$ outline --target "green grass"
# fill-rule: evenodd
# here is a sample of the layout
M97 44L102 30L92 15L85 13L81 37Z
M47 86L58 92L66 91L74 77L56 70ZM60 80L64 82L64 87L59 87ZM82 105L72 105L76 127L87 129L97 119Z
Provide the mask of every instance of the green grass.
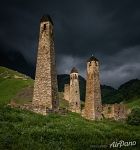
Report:
M138 106L140 107L140 99L133 99L135 100L127 101L126 103L128 107L129 108L139 107Z
M14 109L7 107L1 107L0 110L0 149L10 149L17 150L22 149L39 150L37 149L44 150L44 149L49 150L88 150L92 149L96 145L108 145L115 141L123 140L126 141L132 141L137 140L137 146L131 148L134 149L138 149L139 144L140 140L140 126L131 126L121 122L110 121L106 120L96 122L94 121L88 121L83 118L79 115L74 113L68 113L67 115L61 116L56 114L52 114L47 116L44 116L25 111Z
M67 100L64 100L63 93L64 92L59 92L58 97L59 95L59 107L62 108L67 108L68 110L69 104Z
M6 104L10 102L11 99L13 99L20 103L31 102L31 93L33 85L33 80L30 78L17 72L8 69L0 66L0 150L46 150L80 150L101 149L101 147L95 148L98 145L108 145L115 141L123 140L126 141L137 141L137 146L133 147L125 148L130 150L133 149L139 149L140 139L140 127L128 125L124 122L118 122L106 120L98 121L90 121L86 120L79 115L74 113L69 113L65 115L49 114L51 115L45 116L39 115L28 111L16 109L9 108ZM65 107L68 106L67 102L63 100L63 96L62 93L59 93L60 103L61 107ZM127 103L129 107L135 106L140 104L137 99L133 102ZM17 76L23 78L15 78L15 74Z
M24 88L29 86L33 85L33 80L30 78L15 71L2 67L0 67L0 105L6 104L10 102L11 98L12 100L16 94ZM19 77L21 78L15 78L15 75Z

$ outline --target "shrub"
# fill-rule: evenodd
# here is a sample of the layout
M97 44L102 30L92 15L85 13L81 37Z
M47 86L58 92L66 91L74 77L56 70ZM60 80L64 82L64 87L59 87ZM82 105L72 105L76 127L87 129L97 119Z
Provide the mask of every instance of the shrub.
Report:
M135 107L137 108L133 108L127 119L127 123L131 125L140 125L140 107Z

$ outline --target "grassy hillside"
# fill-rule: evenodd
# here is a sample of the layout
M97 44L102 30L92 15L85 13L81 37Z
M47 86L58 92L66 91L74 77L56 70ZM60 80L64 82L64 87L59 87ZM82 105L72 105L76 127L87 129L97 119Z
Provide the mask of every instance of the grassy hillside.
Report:
M33 80L30 78L24 75L12 70L2 67L0 67L0 104L7 104L11 99L15 97L16 94L24 88L29 86L33 85Z
M128 108L140 107L140 99L132 99L134 100L130 100L126 102L124 103L127 104Z
M74 113L69 113L65 115L52 114L45 116L39 115L28 111L10 108L5 105L12 99L20 103L24 103L31 102L33 86L33 80L30 78L17 72L1 67L0 68L0 150L29 150L80 150L101 149L101 145L107 149L108 145L115 141L119 142L121 140L128 141L137 141L137 145L134 147L125 148L128 149L139 150L140 144L140 126L132 126L128 125L124 122L118 122L106 120L98 121L89 121L83 118L79 115ZM133 101L126 101L130 108L135 105L140 105L139 101L135 100ZM62 99L63 95L62 93L59 93L59 97L61 98L61 107L65 107L68 105L67 102Z
M72 113L68 113L67 115L61 116L56 114L52 114L48 116L43 116L39 115L26 111L19 110L6 107L2 107L0 110L0 149L5 150L3 149L17 150L21 149L22 150L88 150L101 149L102 144L105 148L102 149L109 149L108 146L110 144L114 141L118 141L122 140L127 141L136 141L137 145L134 147L127 147L127 149L132 150L139 149L140 139L140 126L131 126L121 122L109 121L107 120L95 122L96 121L88 121L76 114ZM125 147L121 148L122 149Z
M18 72L2 67L0 67L0 104L8 103L11 99L14 100L19 103L24 103L31 102L32 98L33 89L33 85L34 81L31 78L24 75ZM109 86L103 85L101 86L102 96L102 102L105 103L113 103L120 102L124 100L126 104L127 102L129 107L140 104L140 80L136 79L127 82L120 86L118 90L115 89ZM61 100L63 96L61 95L62 90L63 92L64 84L69 83L69 75L58 75L58 85L60 94L59 95ZM80 87L81 99L84 99L85 95L85 86L86 82L84 78L80 76L79 78L80 80Z
M121 85L118 89L118 91L122 97L124 103L127 104L127 105L129 108L140 107L140 80L138 79L134 79L132 80L131 80Z
M33 88L33 83L34 81L29 77L18 72L0 66L0 104L7 103L13 98L17 100L18 101L21 97L24 98L22 97L26 98L22 102L31 101ZM102 95L102 99L103 103L111 103L118 102L124 100L131 105L139 104L140 92L140 80L136 79L135 79L127 82L120 86L117 90L109 86L103 85L101 87ZM58 75L58 83L59 91L60 93L62 92L64 88L64 84L69 83L69 75L65 74L63 75ZM84 99L85 95L85 89L86 81L83 77L79 76L80 84L80 91L82 99ZM60 94L60 97L62 98L62 94Z
M140 80L138 79L135 79L131 80L123 84L118 88L118 92L122 95L124 101L128 101L134 99L140 99Z

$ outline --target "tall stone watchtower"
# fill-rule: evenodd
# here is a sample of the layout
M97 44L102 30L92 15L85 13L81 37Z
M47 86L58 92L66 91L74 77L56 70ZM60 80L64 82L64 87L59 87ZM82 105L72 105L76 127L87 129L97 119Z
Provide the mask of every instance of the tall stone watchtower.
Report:
M40 21L40 32L39 36L38 53L37 60L36 73L34 87L33 99L32 103L34 108L34 111L42 114L46 114L48 109L53 109L53 110L58 108L58 95L57 80L56 67L55 58L54 43L53 24L53 23L49 15L46 15L42 17Z
M70 97L69 101L70 109L73 113L74 112L80 113L81 111L80 97L79 86L78 72L76 68L74 68L76 67L72 68L70 75L70 94L69 98Z
M99 63L98 59L93 56L87 61L87 73L86 90L85 107L84 114L85 118L92 120L98 120L102 118L101 111L102 113L101 96L100 82L99 75Z

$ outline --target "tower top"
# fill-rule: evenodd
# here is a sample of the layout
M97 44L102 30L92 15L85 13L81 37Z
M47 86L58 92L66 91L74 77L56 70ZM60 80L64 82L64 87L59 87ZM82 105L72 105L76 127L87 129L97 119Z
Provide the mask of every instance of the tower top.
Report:
M71 73L78 73L78 71L74 66L71 71Z
M51 22L52 26L53 24L53 22L50 16L51 15L46 14L48 15L43 15L40 20L40 22Z
M97 58L92 55L87 61L88 62L95 61L99 61Z

